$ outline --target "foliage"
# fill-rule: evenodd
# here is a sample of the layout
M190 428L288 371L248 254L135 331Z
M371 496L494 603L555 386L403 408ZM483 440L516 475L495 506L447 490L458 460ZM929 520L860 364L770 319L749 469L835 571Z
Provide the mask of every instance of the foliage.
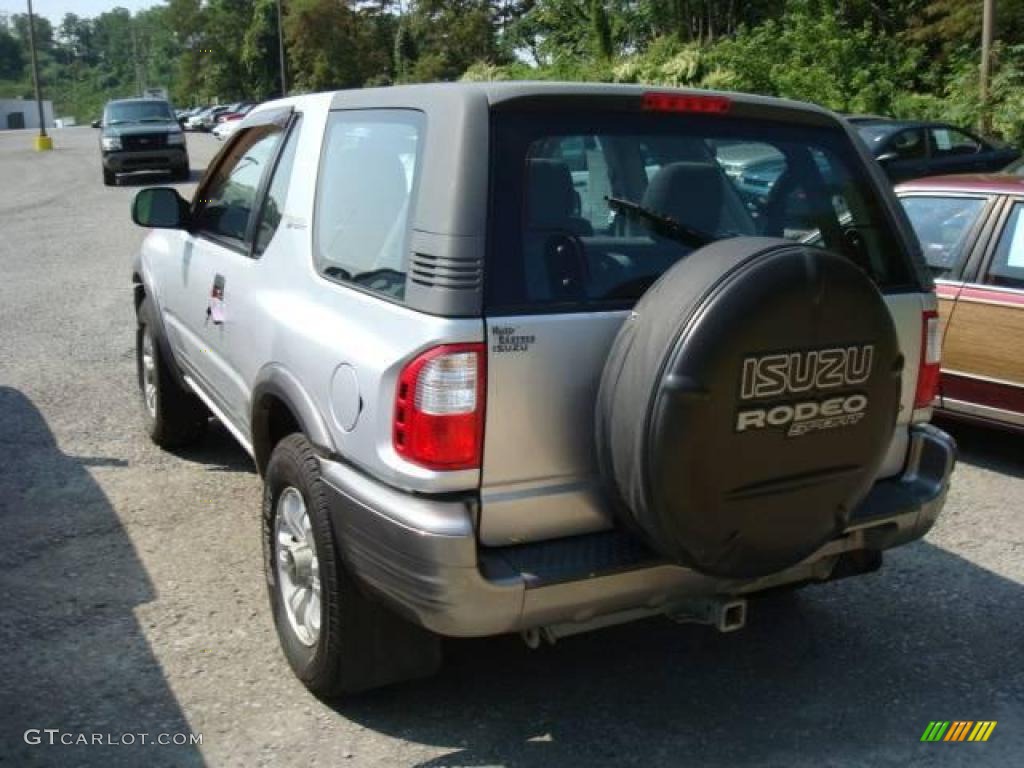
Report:
M917 49L889 36L879 35L869 22L856 27L831 14L812 13L812 3L797 0L789 4L790 12L778 20L769 20L755 28L742 28L735 37L721 42L711 53L711 59L721 70L721 83L735 90L751 91L815 102L839 111L884 114L890 112L893 98L914 76L920 55ZM787 51L785 57L777 56L779 50Z
M982 0L282 0L289 92L439 80L551 79L611 81L750 91L817 102L836 110L946 119L967 126L979 124L978 67ZM57 113L90 120L108 98L132 95L143 85L168 86L177 105L248 99L262 100L280 95L277 0L168 0L135 15L119 7L90 19L69 13L57 26L38 18L37 43L44 93L55 102ZM1024 139L1024 0L999 0L989 111L993 131L1015 142ZM32 96L25 15L0 16L0 96Z

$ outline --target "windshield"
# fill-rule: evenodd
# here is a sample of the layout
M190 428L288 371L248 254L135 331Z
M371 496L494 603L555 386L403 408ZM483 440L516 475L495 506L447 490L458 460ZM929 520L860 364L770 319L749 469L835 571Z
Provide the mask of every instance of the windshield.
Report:
M148 122L163 122L174 121L175 119L167 102L156 100L142 100L136 101L113 103L106 107L103 123L110 125L125 123Z
M881 288L908 286L913 280L904 246L846 134L840 129L716 117L610 113L559 115L501 114L496 125L497 148L492 187L494 219L486 280L489 307L535 311L539 305L631 305L668 268L704 243L737 236L781 237L821 246L845 255L864 269Z

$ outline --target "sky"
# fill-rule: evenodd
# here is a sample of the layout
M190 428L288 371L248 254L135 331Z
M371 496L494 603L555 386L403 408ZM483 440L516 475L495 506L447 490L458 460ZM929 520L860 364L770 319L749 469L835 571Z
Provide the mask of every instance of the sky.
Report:
M74 13L83 17L93 17L117 7L124 7L134 12L160 3L155 0L33 0L33 9L36 14L47 17L56 27L67 13ZM0 14L10 15L27 12L27 0L0 0Z

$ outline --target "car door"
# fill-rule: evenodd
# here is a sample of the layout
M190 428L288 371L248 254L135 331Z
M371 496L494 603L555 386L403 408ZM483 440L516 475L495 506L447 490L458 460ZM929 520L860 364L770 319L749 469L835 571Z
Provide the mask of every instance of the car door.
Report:
M232 347L246 344L245 304L242 299L252 278L254 230L265 183L289 118L289 111L269 115L239 133L222 151L197 190L190 214L190 230L182 235L183 257L164 300L165 322L178 359L194 385L229 425L248 434L248 387L231 362Z
M913 127L896 132L880 147L876 150L876 156L883 165L889 178L894 182L915 178L927 175L928 154L925 130L920 127Z
M974 416L1024 426L1024 356L1020 353L1024 340L1024 198L1011 198L1002 203L995 235L990 242L976 282L966 282L960 292L947 335L943 358L944 408Z
M963 278L971 257L978 247L981 234L999 200L995 196L941 191L900 191L899 198L917 236L928 266L935 280L940 323L940 338L944 340L956 308L956 303L964 284ZM942 386L940 382L939 398L941 406Z
M936 175L987 171L997 169L988 167L992 159L987 146L979 139L961 130L946 125L936 125L928 128L928 140L930 156L929 167L929 175Z

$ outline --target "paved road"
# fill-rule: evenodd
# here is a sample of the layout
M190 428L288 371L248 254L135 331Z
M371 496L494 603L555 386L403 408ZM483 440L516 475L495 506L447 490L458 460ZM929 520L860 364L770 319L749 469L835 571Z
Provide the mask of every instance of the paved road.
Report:
M93 130L82 128L56 132L54 153L36 155L25 132L0 132L0 625L0 765L49 765L668 766L692 765L791 766L1020 765L1024 734L1024 439L958 429L964 452L946 514L926 540L892 554L880 574L756 603L747 631L726 636L656 620L562 641L533 653L515 638L451 642L444 671L437 678L330 708L308 695L290 674L278 649L264 596L258 533L259 482L249 458L219 429L201 449L174 455L160 452L143 437L136 400L129 263L144 234L130 223L127 209L139 183L103 188ZM22 735L28 728L58 728L67 733L202 733L202 746L27 746ZM920 744L921 732L932 719L998 720L988 744ZM193 164L205 164L217 145L206 136L190 138Z

